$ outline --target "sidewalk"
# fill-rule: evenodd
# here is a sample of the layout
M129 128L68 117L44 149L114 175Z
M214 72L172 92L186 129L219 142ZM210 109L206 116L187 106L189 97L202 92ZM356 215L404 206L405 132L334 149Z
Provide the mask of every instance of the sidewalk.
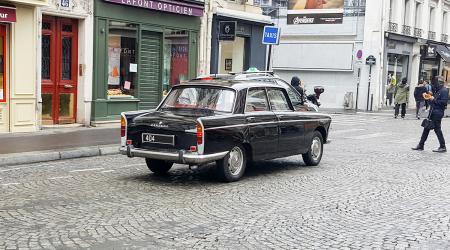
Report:
M120 141L120 129L119 125L107 125L109 126L88 128L84 127L76 128L68 128L48 129L30 133L0 134L0 166L12 165L72 158L118 153L118 149Z

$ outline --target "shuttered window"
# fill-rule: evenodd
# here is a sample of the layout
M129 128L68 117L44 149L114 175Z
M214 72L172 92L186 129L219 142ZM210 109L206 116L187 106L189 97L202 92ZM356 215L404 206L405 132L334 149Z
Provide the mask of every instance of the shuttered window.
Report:
M141 40L140 68L139 81L139 110L143 110L155 108L158 106L160 100L161 86L161 47L161 34L148 31L142 31Z

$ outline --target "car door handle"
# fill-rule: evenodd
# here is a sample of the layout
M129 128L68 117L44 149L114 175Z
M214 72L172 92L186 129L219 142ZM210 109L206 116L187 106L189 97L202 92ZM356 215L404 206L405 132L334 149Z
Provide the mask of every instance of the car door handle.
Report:
M255 119L255 117L248 117L245 119L249 122L253 122Z

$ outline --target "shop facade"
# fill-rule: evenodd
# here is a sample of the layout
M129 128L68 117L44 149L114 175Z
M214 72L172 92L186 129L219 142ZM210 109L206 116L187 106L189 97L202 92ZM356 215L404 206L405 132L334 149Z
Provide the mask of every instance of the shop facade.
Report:
M212 28L210 72L214 74L218 73L221 74L233 72L242 72L253 67L261 70L265 70L266 64L266 45L262 44L263 30L265 25L270 25L273 23L270 18L262 15L254 14L247 14L244 12L218 8L213 17ZM226 29L226 25L232 25L235 30L232 38L223 37Z
M201 21L200 18L203 14L203 2L189 1L190 2L154 1L147 0L131 1L107 0L95 0L94 11L94 70L92 112L91 116L93 124L119 119L121 111L152 109L157 106L166 92L173 86L188 80L196 76L198 56L198 40Z
M39 61L37 56L38 32L38 7L47 5L47 1L34 0L30 1L0 1L0 132L28 132L38 130L37 120L36 97L37 97L36 90L38 86L36 79L37 67Z
M40 43L39 55L41 63L38 72L41 86L38 90L38 96L41 126L61 124L76 123L89 125L90 119L92 92L93 41L93 0L67 0L59 2L52 2L47 6L40 9L39 21Z
M394 83L400 83L403 78L407 79L409 84L416 84L417 80L417 76L415 76L414 71L418 72L419 61L420 55L417 50L418 48L418 39L411 37L387 32L385 38L384 61L385 68L384 69L382 91L384 94L383 104L386 104L386 98L387 94L386 91L389 84Z

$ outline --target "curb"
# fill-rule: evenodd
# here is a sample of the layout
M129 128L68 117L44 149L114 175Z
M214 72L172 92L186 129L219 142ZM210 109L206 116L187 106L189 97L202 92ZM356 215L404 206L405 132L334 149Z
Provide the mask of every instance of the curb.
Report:
M36 151L19 153L7 154L0 154L0 167L23 164L27 164L60 160L72 159L77 158L110 155L119 154L119 145L114 144L112 145L107 145L86 147L72 148L53 151Z

